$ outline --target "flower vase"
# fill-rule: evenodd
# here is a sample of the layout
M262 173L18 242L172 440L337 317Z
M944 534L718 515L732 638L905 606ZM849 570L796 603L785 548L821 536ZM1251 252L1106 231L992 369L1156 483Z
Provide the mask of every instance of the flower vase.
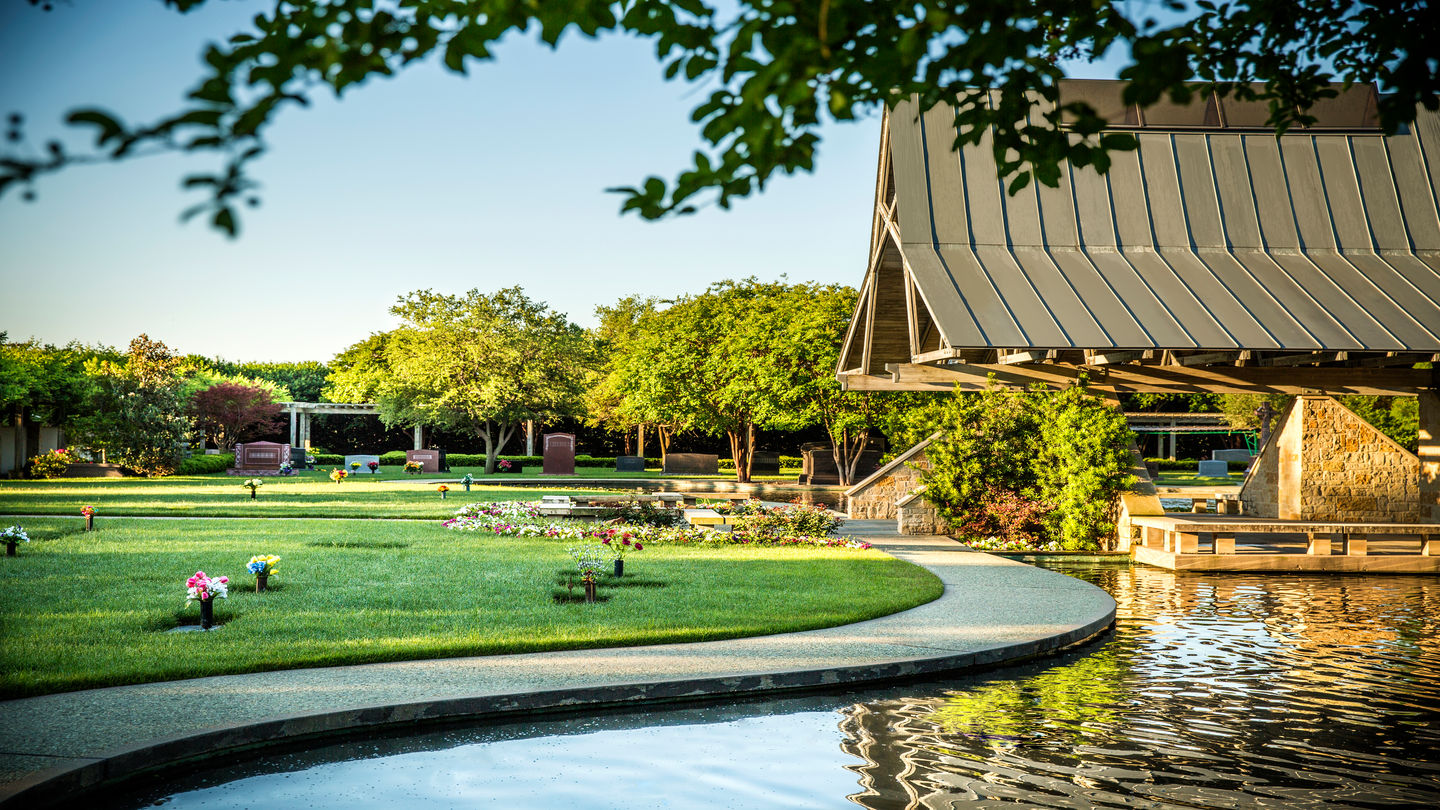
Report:
M94 515L85 515L85 531L94 531Z
M201 617L201 629L208 630L212 628L214 623L213 604L213 598L208 599L203 599L200 601Z
M623 576L624 564L623 558L618 558L614 560L614 576L618 578Z
M471 487L470 483L466 482L468 483L464 483L464 488L466 492L469 492Z
M257 499L257 490L253 488L251 490L251 499Z
M6 556L13 557L17 556L17 543L13 540L6 540Z
M260 593L268 591L268 573L260 573L256 575L256 592Z
M587 579L584 581L585 597L586 603L594 603L596 600L596 582L592 579Z
M446 499L448 493L443 491L439 494L442 500Z

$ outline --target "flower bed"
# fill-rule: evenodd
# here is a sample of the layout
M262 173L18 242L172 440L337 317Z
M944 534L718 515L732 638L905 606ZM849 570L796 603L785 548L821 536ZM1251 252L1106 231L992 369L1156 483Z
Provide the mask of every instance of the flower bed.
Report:
M751 527L728 532L686 525L664 527L622 523L591 524L540 517L537 502L488 502L467 505L456 512L456 516L443 524L445 528L463 531L482 531L504 536L541 537L574 540L612 538L618 530L643 543L707 545L804 546L870 549L870 544L852 538L787 532L769 526Z

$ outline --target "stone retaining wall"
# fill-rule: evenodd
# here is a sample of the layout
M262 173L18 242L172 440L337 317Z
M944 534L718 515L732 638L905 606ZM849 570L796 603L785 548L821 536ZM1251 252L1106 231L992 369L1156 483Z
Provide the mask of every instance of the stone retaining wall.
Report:
M1295 520L1350 522L1418 522L1426 519L1419 504L1419 459L1329 396L1304 396L1297 398L1278 425L1275 434L1257 458L1241 492L1245 515Z

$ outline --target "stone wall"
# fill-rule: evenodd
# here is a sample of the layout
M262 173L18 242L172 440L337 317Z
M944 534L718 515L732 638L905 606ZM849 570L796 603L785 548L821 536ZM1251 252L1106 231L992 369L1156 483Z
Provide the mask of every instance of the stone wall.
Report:
M1246 515L1294 520L1352 522L1417 522L1425 519L1419 500L1420 460L1329 396L1304 396L1296 399L1253 466L1241 490Z
M915 464L928 469L928 463L923 452L906 464L900 465L882 475L861 491L850 497L847 511L853 519L891 519L897 517L897 502L921 486L920 472L909 465Z

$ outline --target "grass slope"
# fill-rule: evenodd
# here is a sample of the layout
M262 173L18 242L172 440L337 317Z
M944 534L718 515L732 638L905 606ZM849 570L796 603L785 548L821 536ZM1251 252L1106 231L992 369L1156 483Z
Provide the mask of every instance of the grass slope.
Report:
M604 604L560 604L551 595L570 563L563 542L444 531L438 523L278 520L176 521L116 520L87 535L76 521L42 518L24 522L34 541L23 545L18 558L0 558L0 696L11 697L109 685L253 671L398 660L706 640L812 629L885 615L936 599L944 587L931 573L873 550L652 547L627 556L627 578L601 588ZM184 607L184 580L197 569L232 577L231 597L216 604L217 633L165 633L180 624L198 623L199 606ZM270 593L257 595L243 565L258 552L283 557Z

